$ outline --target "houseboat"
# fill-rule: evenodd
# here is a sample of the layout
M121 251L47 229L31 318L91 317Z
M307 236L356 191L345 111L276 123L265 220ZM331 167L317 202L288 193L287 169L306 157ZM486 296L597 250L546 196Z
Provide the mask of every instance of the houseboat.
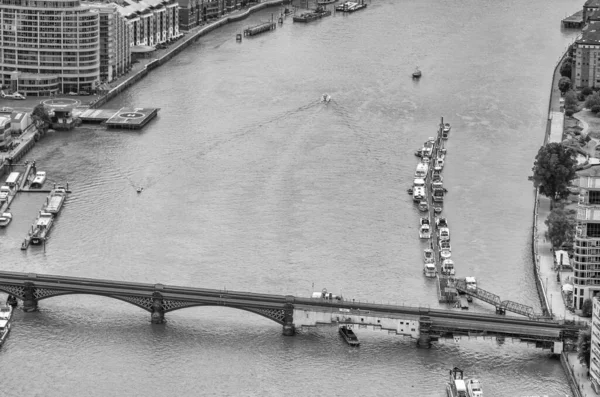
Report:
M44 211L51 214L57 214L60 210L67 196L67 192L65 188L61 186L57 186L52 190L50 194L47 198L47 202Z
M37 189L41 189L46 179L46 172L42 171L38 171L40 172L37 172L33 180L30 185L30 188Z
M0 217L0 228L3 228L7 226L12 220L12 214L8 212L4 212Z
M298 16L293 16L293 22L303 22L305 23L314 21L330 15L333 13L329 10L326 10L324 7L319 5L313 12L304 13Z
M468 397L467 393L467 389L464 377L463 371L457 367L454 367L450 372L450 377L449 381L446 386L447 397Z
M434 263L426 263L425 262L423 272L424 270L424 275L427 277L436 277L437 273L436 267Z
M425 191L424 187L414 187L413 190L413 200L416 202L420 202L425 199Z
M446 259L442 262L441 272L445 275L454 276L455 272L454 263L452 259Z
M51 228L53 224L53 214L45 212L41 212L37 220L31 235L31 244L38 245L43 243L47 238Z
M340 327L339 328L339 333L350 346L359 346L359 341L357 337L353 331L347 326L342 326Z

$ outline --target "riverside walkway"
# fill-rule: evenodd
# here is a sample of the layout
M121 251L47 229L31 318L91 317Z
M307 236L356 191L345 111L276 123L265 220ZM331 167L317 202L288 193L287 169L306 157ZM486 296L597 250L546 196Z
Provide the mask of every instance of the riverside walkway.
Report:
M22 301L24 311L35 311L40 300L68 294L89 294L109 297L130 303L151 313L151 323L163 324L167 312L195 306L225 306L255 313L282 325L284 335L293 335L297 327L310 327L321 325L358 324L361 328L367 326L416 339L420 345L427 345L441 338L459 338L463 336L489 338L511 338L529 343L534 343L539 347L552 349L555 354L563 351L563 342L575 339L579 330L588 326L582 323L488 315L449 310L433 310L429 308L360 302L353 300L296 297L291 295L279 295L223 290L219 290L84 278L13 272L0 272L0 289Z

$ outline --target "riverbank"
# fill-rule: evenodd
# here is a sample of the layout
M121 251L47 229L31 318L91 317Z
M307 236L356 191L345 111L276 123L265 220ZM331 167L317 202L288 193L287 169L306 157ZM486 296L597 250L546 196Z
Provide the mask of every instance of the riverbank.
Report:
M291 0L271 0L253 6L245 10L236 10L218 20L207 25L195 28L185 34L184 38L177 41L166 48L161 50L156 50L156 54L160 54L158 58L140 60L139 63L135 64L131 72L127 75L121 83L118 79L110 85L114 86L105 94L98 98L90 104L90 108L98 108L113 99L119 94L143 78L152 70L164 64L176 55L191 45L199 38L220 27L232 22L237 22L246 18L253 13L271 7L279 6L284 4L291 3Z

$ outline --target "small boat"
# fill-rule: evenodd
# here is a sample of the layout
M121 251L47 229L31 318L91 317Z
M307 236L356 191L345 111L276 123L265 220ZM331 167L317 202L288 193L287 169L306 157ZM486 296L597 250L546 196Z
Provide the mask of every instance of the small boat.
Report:
M11 320L9 319L0 319L0 345L2 345L5 341L10 331L11 325Z
M415 152L415 156L420 157L422 157L422 149L420 149Z
M475 379L470 379L468 380L467 381L467 388L468 396L471 397L483 397L483 392L479 380ZM467 299L469 298L468 296Z
M440 241L449 240L450 240L450 231L448 227L442 227L438 228L438 237Z
M335 7L336 12L337 11L346 12L353 12L367 7L367 4L348 1L347 1Z
M418 205L418 209L422 212L424 212L428 211L429 208L428 205L426 201L422 200L423 201L420 201Z
M451 257L451 251L447 249L442 249L439 254L440 256L440 260L442 261L446 259L450 259Z
M410 195L414 194L413 193L413 188L409 188L408 190L407 188L407 193Z
M425 197L425 191L424 187L415 186L413 189L413 200L416 202L422 202Z
M46 179L46 172L42 171L38 171L40 172L37 172L33 180L30 185L30 188L37 189L41 188L43 185Z
M321 100L322 103L329 103L331 99L331 96L327 94L323 94Z
M346 326L343 326L339 327L339 333L350 346L359 346L359 342L357 337L353 331L349 328Z
M447 251L451 252L451 245L449 240L439 240L438 244L439 246L439 250L442 251L446 250Z
M424 262L427 263L433 263L434 261L434 253L432 249L425 249L424 252Z
M415 70L412 74L412 77L416 79L420 78L422 76L422 72L420 71L418 67L417 66Z
M442 265L441 270L442 274L447 275L454 276L455 272L454 263L452 259L445 259L442 263Z
M443 209L443 208L439 206L435 206L437 207L434 207L434 212L437 214L441 213Z
M451 129L451 127L450 123L445 123L443 126L443 132L449 133Z
M437 271L434 263L426 263L424 264L424 268L423 270L426 277L436 277L437 273Z
M421 224L419 232L419 237L423 239L427 239L431 238L431 232L429 224Z
M0 228L3 228L7 226L11 222L12 218L12 214L8 212L4 212L0 217Z
M467 388L465 382L463 371L457 367L454 367L450 372L450 378L448 383L446 387L447 395L449 397L467 397Z
M141 193L143 191L143 187L138 187L137 189L137 193Z
M422 163L425 164L429 165L429 164L431 161L429 157L423 156L421 160Z
M447 221L445 217L437 217L435 220L436 226L438 229L441 228L449 228Z

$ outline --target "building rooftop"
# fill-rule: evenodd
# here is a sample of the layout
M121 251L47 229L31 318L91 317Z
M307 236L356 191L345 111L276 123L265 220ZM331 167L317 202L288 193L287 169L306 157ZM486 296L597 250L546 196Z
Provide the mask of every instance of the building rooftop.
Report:
M581 44L591 44L600 45L600 21L590 21L583 29L581 38L576 41L576 43Z
M596 8L600 7L600 0L587 0L584 5L583 7L586 8Z

